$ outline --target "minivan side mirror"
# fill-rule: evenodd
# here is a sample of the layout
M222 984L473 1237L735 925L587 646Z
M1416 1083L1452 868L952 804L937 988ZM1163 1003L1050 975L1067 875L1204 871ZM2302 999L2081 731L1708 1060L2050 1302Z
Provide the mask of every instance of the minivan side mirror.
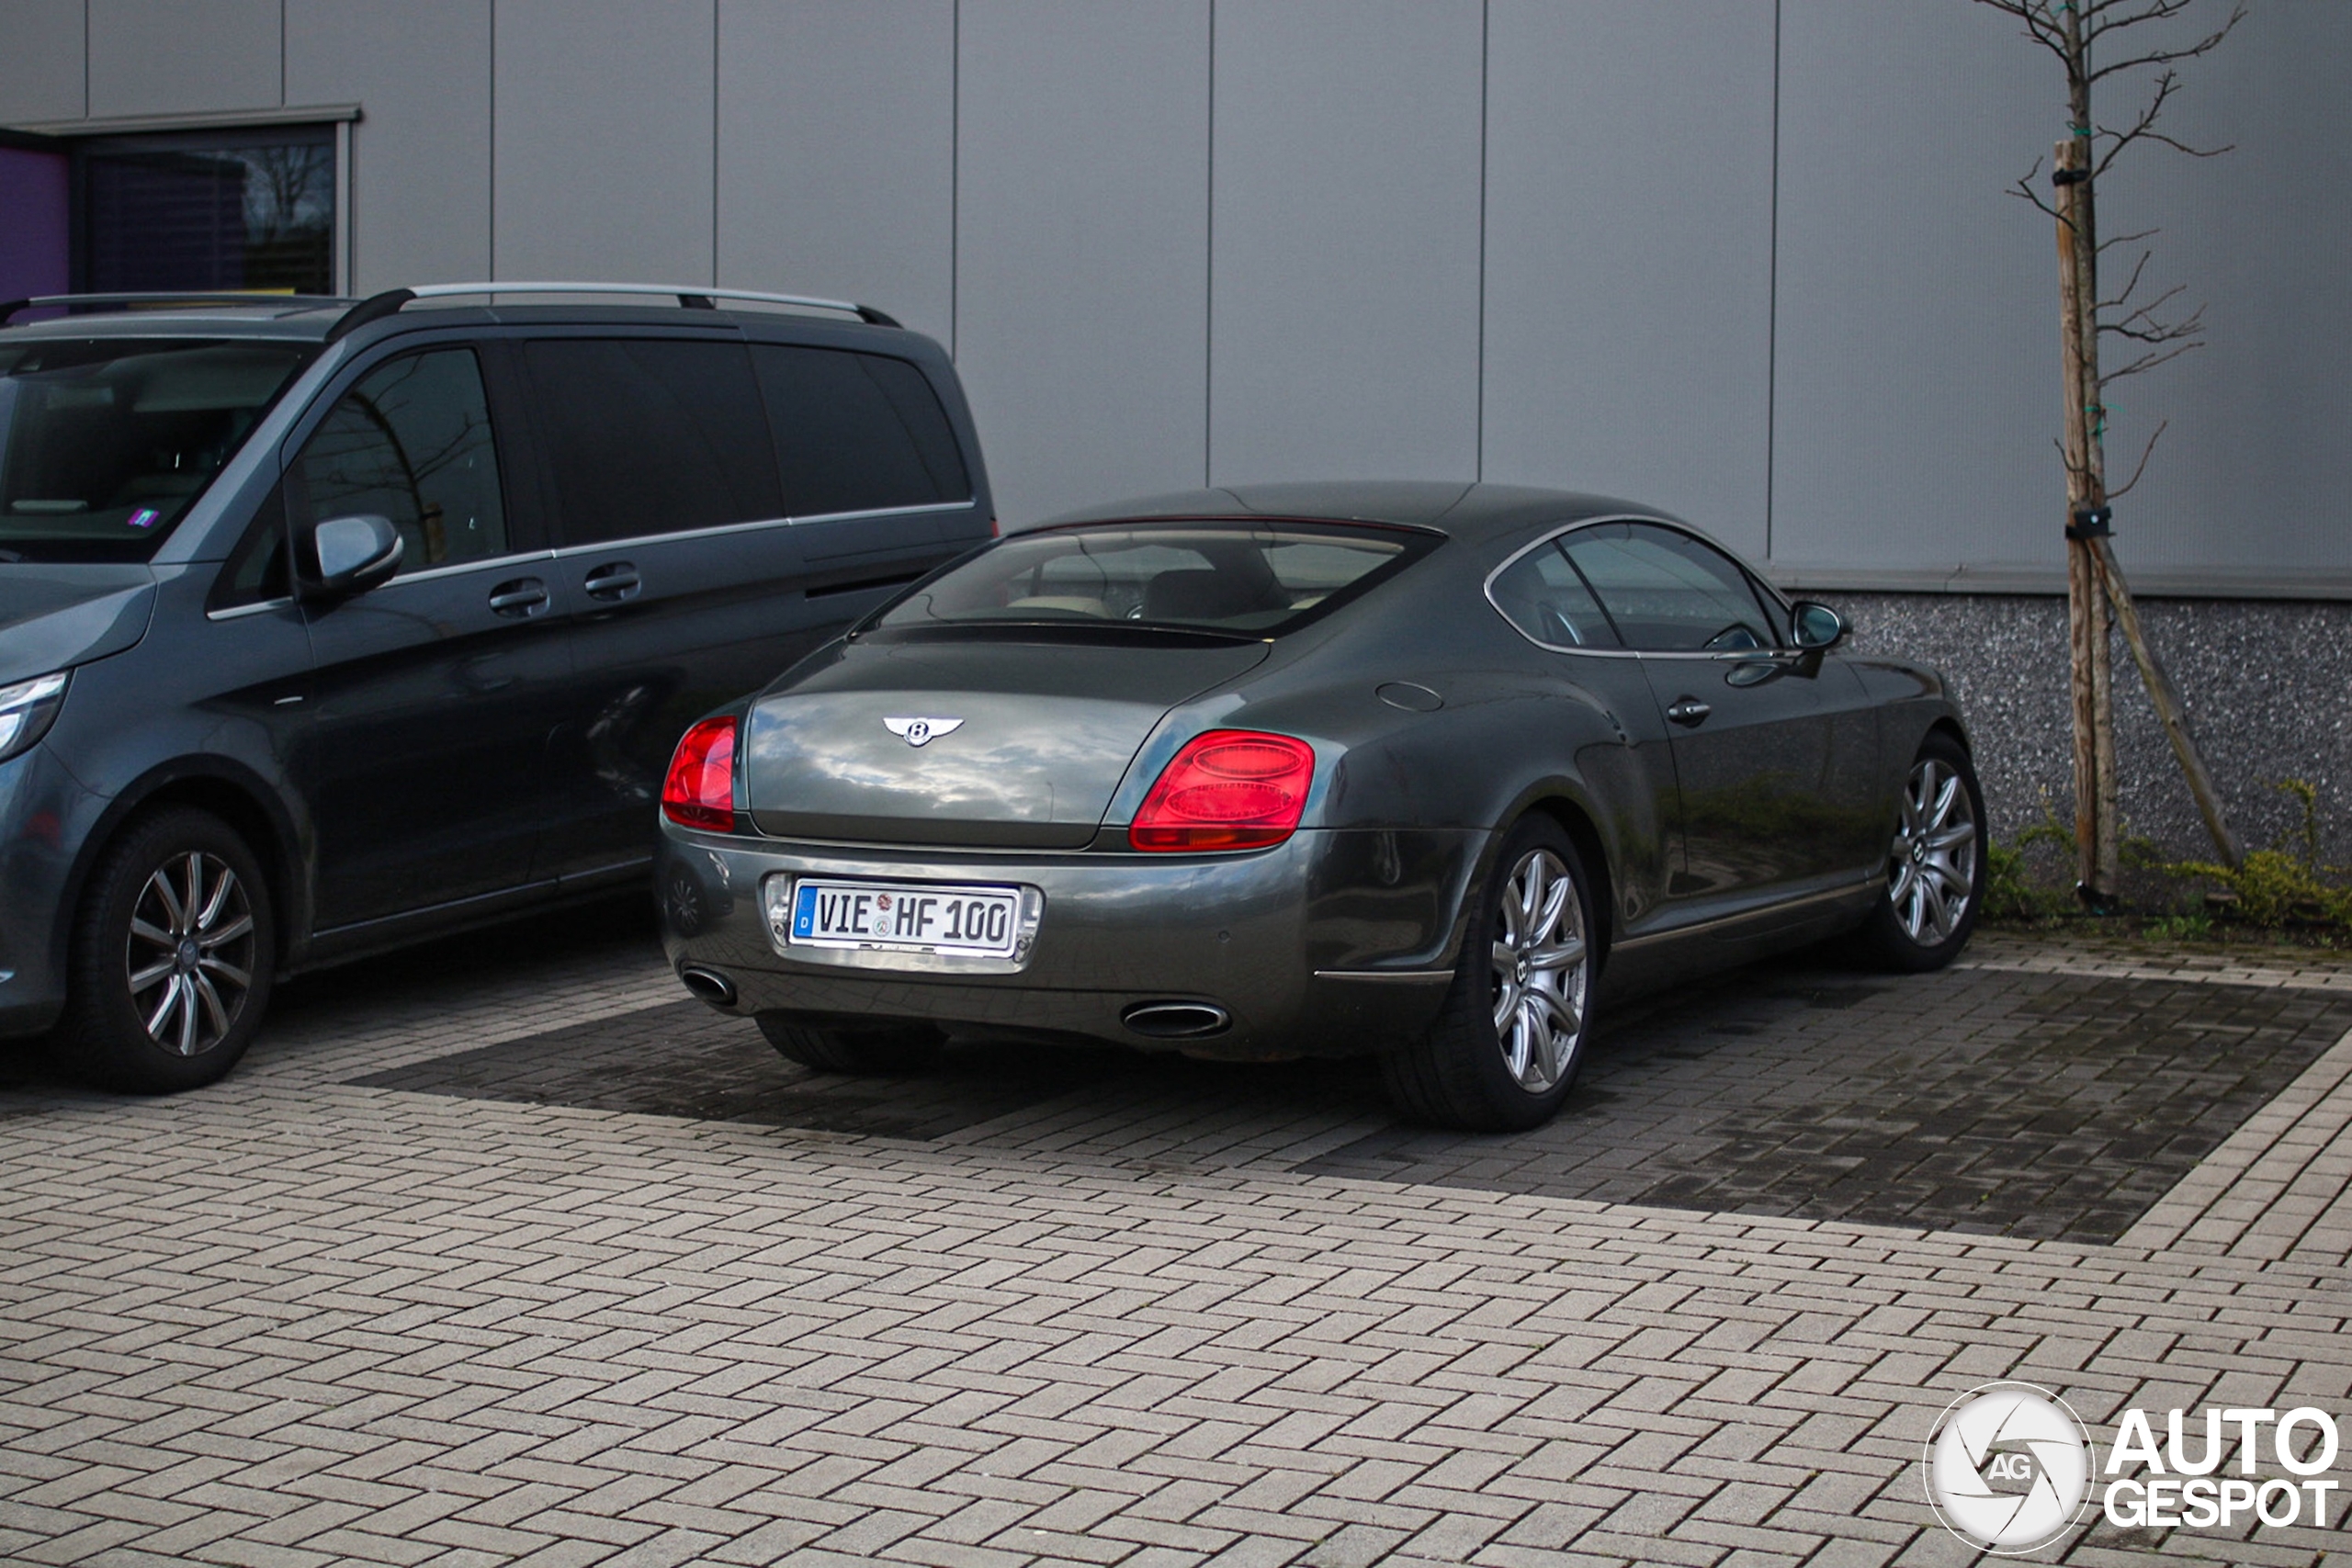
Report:
M403 538L389 518L377 514L354 514L325 519L297 531L295 558L301 597L307 600L333 600L363 592L390 579L401 566L404 551Z
M1842 640L1850 628L1838 611L1817 602L1799 601L1792 604L1792 641L1795 648L1805 650L1826 649Z

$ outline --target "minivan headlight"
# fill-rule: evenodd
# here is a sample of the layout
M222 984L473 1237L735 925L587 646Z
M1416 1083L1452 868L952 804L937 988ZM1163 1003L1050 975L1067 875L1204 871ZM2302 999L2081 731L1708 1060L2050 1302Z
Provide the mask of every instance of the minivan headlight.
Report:
M31 748L47 732L62 705L69 679L68 672L60 672L0 687L0 761L5 761Z

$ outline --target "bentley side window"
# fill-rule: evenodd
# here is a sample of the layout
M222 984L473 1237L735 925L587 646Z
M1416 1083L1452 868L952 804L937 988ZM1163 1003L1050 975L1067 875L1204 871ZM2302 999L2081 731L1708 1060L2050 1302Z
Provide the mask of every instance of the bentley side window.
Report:
M1771 648L1777 642L1742 570L1733 560L1688 536L1657 525L1616 523L1574 530L1562 540L1562 548L1598 598L1627 647L1654 651L1711 651Z
M1550 647L1618 649L1622 645L1605 613L1569 560L1554 543L1528 552L1495 579L1488 592L1493 604L1516 628L1534 641Z
M1742 573L1761 609L1770 634L1770 640L1782 647L1792 646L1794 639L1793 627L1790 612L1760 579L1750 573Z

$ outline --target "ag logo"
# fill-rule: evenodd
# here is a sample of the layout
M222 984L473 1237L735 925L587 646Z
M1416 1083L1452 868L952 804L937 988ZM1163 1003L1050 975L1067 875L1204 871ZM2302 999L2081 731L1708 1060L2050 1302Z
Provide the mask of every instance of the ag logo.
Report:
M934 739L946 735L960 728L964 720L957 717L886 716L882 721L889 731L902 739L911 747L919 748Z
M1946 1410L1927 1445L1922 1466L1928 1500L1945 1527L1974 1548L2002 1555L2028 1552L2052 1541L2076 1523L2087 1500L2091 1467L2088 1439L2080 1422L2058 1396L2034 1385L2002 1381L1973 1389Z
M2030 1484L2039 1472L2029 1452L1995 1452L1984 1472L1985 1479L1996 1482L2009 1481Z

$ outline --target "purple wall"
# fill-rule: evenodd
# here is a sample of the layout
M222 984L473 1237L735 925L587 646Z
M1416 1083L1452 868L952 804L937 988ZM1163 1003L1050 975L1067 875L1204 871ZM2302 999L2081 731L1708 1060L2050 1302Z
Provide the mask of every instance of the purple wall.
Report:
M68 287L68 164L62 153L0 146L0 299L65 292Z

